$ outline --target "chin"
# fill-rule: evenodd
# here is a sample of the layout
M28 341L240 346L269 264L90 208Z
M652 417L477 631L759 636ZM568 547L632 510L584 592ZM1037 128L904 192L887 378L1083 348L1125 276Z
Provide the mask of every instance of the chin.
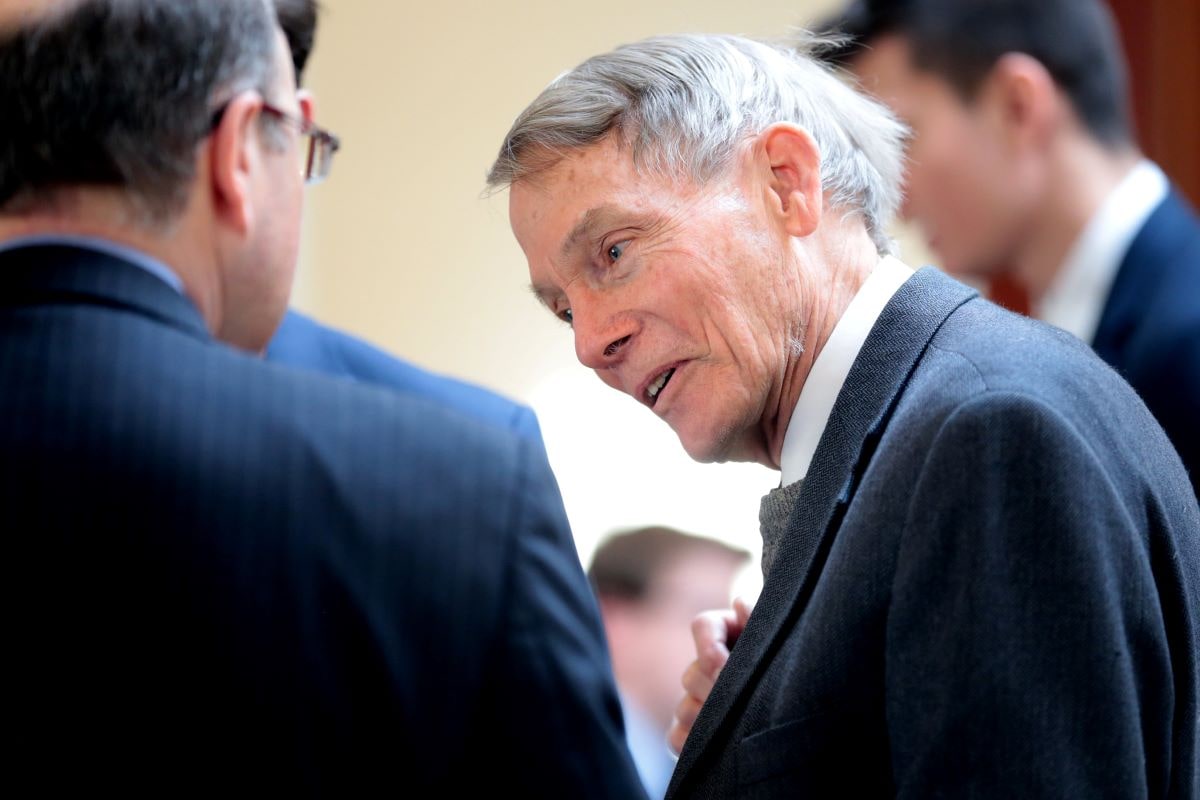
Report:
M684 450L691 459L699 463L721 463L733 460L744 460L737 457L734 446L734 441L732 433L720 434L707 431L702 433L690 433L676 430L677 435Z

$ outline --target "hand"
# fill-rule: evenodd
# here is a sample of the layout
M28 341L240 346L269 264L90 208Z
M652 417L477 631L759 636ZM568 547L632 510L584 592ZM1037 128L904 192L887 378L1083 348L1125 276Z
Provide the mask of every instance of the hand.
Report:
M733 608L703 612L692 621L692 632L698 658L688 666L681 680L686 694L677 707L675 718L667 736L669 746L676 753L680 752L702 705L709 695L720 672L729 657L730 650L745 627L752 610L748 602L738 597L733 604Z

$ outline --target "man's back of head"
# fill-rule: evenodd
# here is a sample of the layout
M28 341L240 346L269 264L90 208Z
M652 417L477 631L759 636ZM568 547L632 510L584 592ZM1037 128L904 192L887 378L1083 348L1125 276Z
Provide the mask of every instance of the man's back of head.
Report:
M260 0L233 0L217 3L181 3L168 0L80 0L72 2L15 5L5 10L0 35L0 109L6 122L0 145L0 240L33 235L62 234L98 237L137 249L161 262L180 278L185 292L218 337L252 351L263 346L284 311L297 249L301 193L297 136L286 120L303 115L271 8Z

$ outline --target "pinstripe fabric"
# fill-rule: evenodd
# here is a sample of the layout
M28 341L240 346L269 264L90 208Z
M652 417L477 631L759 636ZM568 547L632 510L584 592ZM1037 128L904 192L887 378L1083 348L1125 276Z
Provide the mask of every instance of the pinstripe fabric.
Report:
M669 798L895 797L912 798L1197 798L1197 755L1200 642L1200 511L1179 458L1135 392L1085 346L1066 333L1003 311L928 268L909 279L884 310L848 376L800 493L757 606L691 731L668 793Z
M263 363L211 341L190 303L143 271L108 257L70 248L34 248L0 254L0 503L5 515L9 687L5 716L19 740L8 761L46 791L120 787L125 794L270 793L274 795L471 793L480 779L527 797L631 797L641 790L627 754L599 621L572 544L552 476L537 443L420 400Z

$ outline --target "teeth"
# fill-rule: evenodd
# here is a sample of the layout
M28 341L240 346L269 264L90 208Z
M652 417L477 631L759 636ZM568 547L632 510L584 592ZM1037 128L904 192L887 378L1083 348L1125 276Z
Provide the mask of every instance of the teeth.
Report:
M656 398L658 394L665 385L674 372L673 368L663 373L648 387L647 392L651 399Z

